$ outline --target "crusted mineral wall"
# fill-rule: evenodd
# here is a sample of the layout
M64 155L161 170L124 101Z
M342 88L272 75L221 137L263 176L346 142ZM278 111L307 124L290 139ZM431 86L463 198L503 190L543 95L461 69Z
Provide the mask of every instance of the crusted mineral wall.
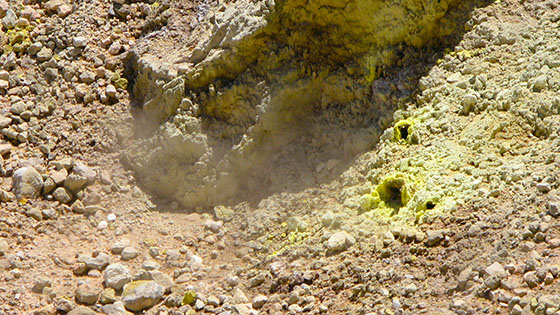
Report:
M165 44L153 45L149 39L140 44L129 56L134 98L144 114L138 117L140 140L130 149L127 160L146 186L165 197L177 200L186 207L202 207L225 201L235 196L298 188L318 183L347 158L371 148L377 141L383 129L390 123L396 100L388 96L387 90L399 90L405 96L415 89L412 83L397 87L389 82L375 80L380 72L397 60L402 62L411 56L396 56L407 47L419 47L435 38L450 34L454 29L454 15L465 13L466 2L455 0L422 1L418 0L360 0L356 1L320 0L305 2L292 0L270 1L238 1L215 8L195 32L198 44L170 49Z

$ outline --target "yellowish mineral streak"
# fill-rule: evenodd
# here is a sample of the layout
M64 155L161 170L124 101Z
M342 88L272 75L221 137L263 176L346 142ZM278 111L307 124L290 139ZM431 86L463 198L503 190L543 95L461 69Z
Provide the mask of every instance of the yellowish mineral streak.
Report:
M171 80L159 80L157 70L141 70L132 89L148 116L162 125L157 139L153 141L158 149L149 148L154 144L147 142L131 160L147 184L164 196L178 200L187 207L205 206L221 202L238 193L239 187L255 185L261 190L263 183L285 185L291 178L275 171L273 162L288 147L302 138L296 128L304 128L304 135L318 143L307 148L303 161L322 159L328 144L350 157L369 149L381 133L377 119L387 120L393 110L386 104L372 104L370 84L384 68L394 63L400 45L420 47L433 38L450 34L455 28L449 13L463 1L457 0L300 0L256 1L240 0L223 7L216 14L214 28L209 37L190 57L194 65L189 71ZM386 213L393 213L397 203L407 204L413 179L404 175L386 183L387 189L380 188L376 203L388 205ZM414 137L415 121L407 121L396 126L395 133L403 143L413 144L419 140ZM340 143L333 145L331 134L336 134ZM402 201L391 197L400 189ZM359 108L357 115L344 109ZM160 171L152 165L166 165ZM237 183L241 177L246 183ZM246 178L253 178L254 185Z

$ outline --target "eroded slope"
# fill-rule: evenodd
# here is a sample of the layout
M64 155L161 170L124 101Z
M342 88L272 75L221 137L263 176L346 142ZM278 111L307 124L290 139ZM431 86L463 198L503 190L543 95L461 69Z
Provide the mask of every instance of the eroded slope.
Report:
M210 23L199 28L198 33L204 39L195 47L183 47L165 52L165 57L160 60L152 47L148 55L146 45L141 43L129 59L134 80L133 94L144 115L141 125L147 140L139 140L126 160L149 188L166 197L177 200L189 208L202 207L226 201L235 195L265 195L270 191L297 190L319 182L324 178L314 175L326 167L330 171L338 164L373 146L390 121L399 98L404 99L414 91L419 70L409 69L397 74L396 82L372 81L393 63L414 64L423 51L414 49L460 29L453 21L466 17L474 2L446 1L371 1L314 1L306 5L295 1L263 2L240 1L218 7L208 15ZM151 124L156 129L144 128Z

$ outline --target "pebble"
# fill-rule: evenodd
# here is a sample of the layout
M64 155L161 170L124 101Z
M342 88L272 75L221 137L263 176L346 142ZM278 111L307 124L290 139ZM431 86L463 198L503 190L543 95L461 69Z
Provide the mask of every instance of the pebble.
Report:
M102 292L99 298L100 303L103 304L109 304L114 303L117 299L115 289L111 288L105 288Z
M434 246L440 243L444 238L444 236L443 231L439 230L430 230L426 232L427 239L427 243L425 243L429 246Z
M86 185L90 185L94 183L96 179L97 175L96 171L93 169L82 163L77 161L74 165L72 169L73 173L74 173L79 176L86 179Z
M40 62L44 62L49 60L52 58L53 54L52 50L46 47L43 47L36 55L37 60Z
M111 249L111 253L116 254L121 254L124 248L130 245L130 241L127 239L121 239L112 245Z
M138 312L154 305L163 297L164 292L164 288L154 281L146 280L140 280L128 283L124 287L122 295L122 300L126 309L134 312Z
M126 310L122 301L117 301L112 304L108 304L101 307L101 310L104 314L109 315L129 315L130 313Z
M107 96L108 97L114 99L117 97L117 91L115 87L111 84L108 84L105 89L105 93Z
M43 180L41 175L32 167L23 167L14 172L12 177L13 183L13 188L16 198L20 199L23 198L34 198L40 196L43 186Z
M212 306L217 307L221 305L221 302L219 298L215 295L210 295L207 299L207 304Z
M268 301L268 297L264 295L260 294L257 294L253 299L252 303L252 307L255 309L259 309L263 307Z
M489 266L485 269L486 274L490 276L498 276L503 277L508 274L506 272L506 271L502 265L498 262L495 262Z
M94 72L90 71L84 71L79 75L80 81L84 83L89 84L95 81L96 75Z
M113 264L109 264L105 270L104 275L105 285L116 290L121 290L124 286L126 284L132 281L132 275L129 269L124 265L117 263Z
M0 239L0 257L5 256L8 251L10 248L9 244L8 243L5 239Z
M84 186L87 182L87 178L83 176L76 174L70 174L65 178L64 183L64 187L74 194L84 187Z
M220 221L207 220L205 223L205 228L210 231L214 233L219 233L223 225L223 223L224 222Z
M55 199L56 200L63 204L66 204L70 202L73 198L71 193L66 188L62 187L59 187L55 189L52 194Z
M142 269L147 270L145 271L156 270L160 268L160 265L156 262L152 260L145 260L142 264Z
M41 221L43 218L42 212L39 209L35 208L31 208L26 211L26 215L38 221Z
M78 36L79 37L74 37L72 42L74 47L77 48L82 48L86 47L88 43L88 39L86 37Z
M91 305L96 303L101 293L101 288L98 287L90 283L86 283L81 285L76 289L76 297L77 301L84 304Z
M92 257L85 259L84 263L85 262L88 269L93 269L101 271L105 269L110 263L111 258L108 254L101 252L96 257Z
M121 259L126 261L129 260L136 258L138 256L138 252L134 247L128 246L124 248L121 253Z
M532 288L536 287L539 283L539 281L535 271L531 271L524 274L523 279L530 288Z
M233 294L232 303L237 304L248 303L249 301L249 300L243 291L239 288L235 288L233 292Z
M535 80L533 84L533 89L535 92L539 92L547 88L548 86L548 79L546 75L539 75Z
M35 56L43 47L43 45L39 42L33 42L27 49L27 53L32 56Z
M87 307L81 306L78 307L67 313L67 315L98 315L96 312Z
M45 277L39 277L39 278L35 280L32 288L32 292L40 294L43 292L44 288L49 287L51 287L52 283L52 282L49 278Z
M551 186L550 183L544 182L540 182L542 183L537 183L536 187L539 192L546 193L550 191L551 190Z
M115 41L117 42L113 42L108 49L109 54L114 55L118 55L121 51L123 47L122 46L120 43L121 42Z
M108 222L104 220L103 220L98 223L97 228L99 230L103 230L108 227Z
M11 9L7 10L5 14L6 14L2 20L2 24L4 28L9 29L11 29L15 27L17 22L17 16L15 12Z
M163 287L165 292L170 292L174 282L172 278L162 272L158 270L150 270L152 271L148 271L149 279L154 281Z
M194 306L195 310L201 310L205 307L205 303L200 299L197 299Z
M355 239L345 231L342 231L335 233L331 236L329 238L326 244L327 249L331 251L342 251L353 245L355 243Z

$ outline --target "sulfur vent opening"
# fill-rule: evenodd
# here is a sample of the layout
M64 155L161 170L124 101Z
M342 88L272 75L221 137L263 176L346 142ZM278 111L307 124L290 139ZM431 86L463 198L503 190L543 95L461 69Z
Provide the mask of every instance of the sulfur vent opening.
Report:
M347 161L375 146L381 134L391 123L394 110L413 98L418 80L443 50L447 38L455 38L462 30L461 17L466 17L477 1L441 0L334 0L312 0L305 4L294 0L260 1L239 0L217 6L187 39L166 38L164 30L157 36L149 36L129 53L127 61L133 101L139 111L135 115L138 139L124 158L145 186L163 197L176 200L189 209L254 198L255 202L268 194L281 191L296 191L325 182L339 175ZM395 133L406 143L417 143L412 123L399 125ZM402 187L393 186L387 201L402 207ZM173 15L168 25L172 30Z
M402 125L397 127L399 132L399 140L405 140L408 138L409 134L410 125L406 124Z
M430 201L429 200L426 204L426 209L429 210L434 209L436 206L436 204Z
M377 190L379 194L380 200L384 202L386 206L397 210L405 206L409 199L406 191L405 180L400 178L391 179L383 183L379 186Z

